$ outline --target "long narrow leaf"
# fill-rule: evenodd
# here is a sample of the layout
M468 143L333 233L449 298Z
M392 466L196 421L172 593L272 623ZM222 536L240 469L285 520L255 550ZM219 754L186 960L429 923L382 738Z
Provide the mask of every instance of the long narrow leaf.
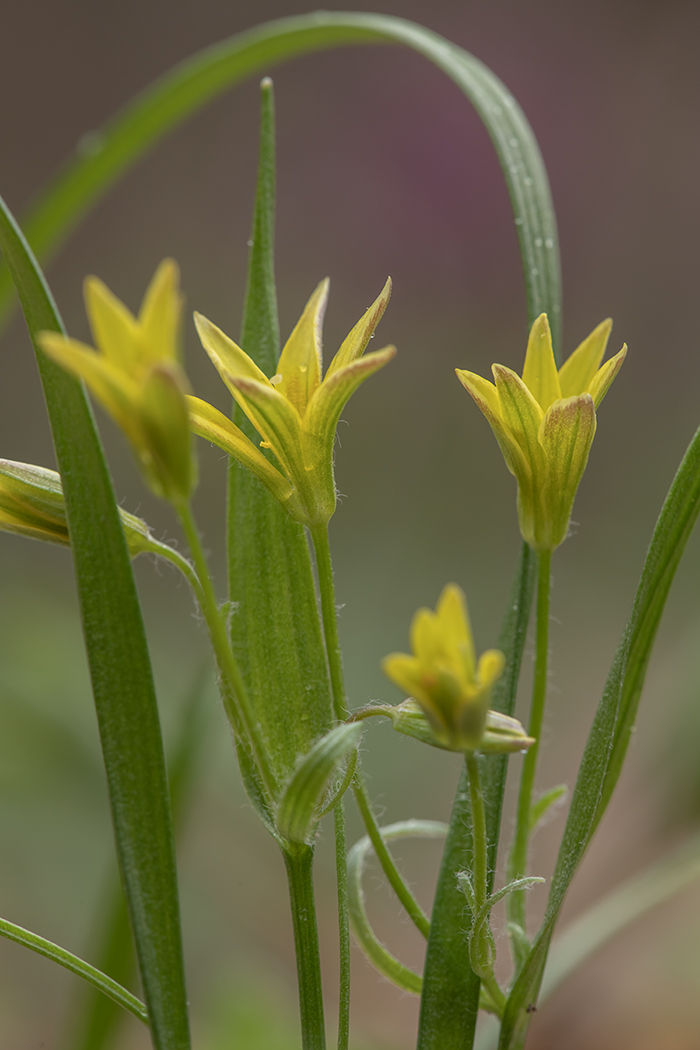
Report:
M47 359L35 343L37 332L47 330L63 331L61 320L42 274L10 212L0 198L0 247L12 274L35 348L49 413L59 469L62 478L85 637L103 751L120 868L128 901L154 1044L158 1050L186 1050L189 1042L173 840L160 728L147 645L129 557L110 480L89 407L79 383Z
M303 527L291 519L285 510L249 472L232 463L229 474L228 531L229 596L234 611L230 618L230 639L250 687L251 696L278 780L285 784L294 770L299 756L307 753L317 739L329 730L332 720L330 690L309 551ZM274 273L275 163L274 101L271 81L265 80L261 89L261 123L259 167L241 342L246 351L269 377L275 374L279 355L279 334ZM233 418L249 437L259 440L250 422L236 405Z
M83 214L130 165L168 131L220 93L250 75L296 55L340 45L368 43L401 43L416 50L441 68L467 95L482 119L494 143L508 187L519 235L530 322L542 311L548 312L553 331L555 348L559 345L561 297L557 231L547 177L533 133L517 102L497 77L473 56L434 33L408 21L388 16L332 12L318 12L268 23L198 53L163 76L92 137L93 148L88 156L78 154L64 169L27 218L25 226L30 244L41 259L51 254ZM6 308L11 289L7 273L0 274L0 313Z
M532 952L511 993L503 1022L500 1050L511 1050L522 1046L530 1018L526 1008L536 1000L554 927L568 887L609 801L620 774L636 714L655 636L671 584L687 541L700 511L700 429L693 438L677 472L656 525L629 620L615 656L585 749L554 874L544 923L533 945Z

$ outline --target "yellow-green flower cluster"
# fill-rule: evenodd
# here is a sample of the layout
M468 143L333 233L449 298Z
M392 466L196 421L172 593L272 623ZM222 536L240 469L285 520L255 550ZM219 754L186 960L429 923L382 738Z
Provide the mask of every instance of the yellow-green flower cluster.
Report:
M525 541L537 551L553 550L566 538L575 494L585 468L596 428L596 411L625 359L626 347L601 367L612 325L609 320L600 324L557 371L547 315L543 314L532 324L522 378L500 363L492 366L494 384L468 371L456 369L458 377L486 417L496 437L508 468L515 475L518 485L518 512L521 531Z
M240 347L201 314L195 314L195 323L203 345L234 398L260 435L262 447L272 450L280 469L271 463L237 426L214 407L198 398L189 397L191 425L195 432L218 445L255 474L295 519L309 526L326 524L335 511L336 495L333 466L333 449L337 424L343 408L358 386L395 356L393 345L365 354L365 350L388 302L392 283L388 280L381 294L345 339L322 378L321 330L330 285L326 279L317 287L281 353L276 374L269 379Z
M453 583L444 588L435 612L426 608L418 609L411 624L411 654L392 653L385 658L382 666L388 677L417 701L425 715L438 743L451 750L465 751L479 748L485 733L492 688L502 673L505 658L499 650L488 650L476 661L471 628L463 591Z

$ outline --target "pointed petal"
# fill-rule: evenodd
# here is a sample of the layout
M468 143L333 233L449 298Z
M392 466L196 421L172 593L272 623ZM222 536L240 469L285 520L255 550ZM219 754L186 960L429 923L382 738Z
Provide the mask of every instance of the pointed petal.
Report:
M547 536L539 537L540 547L552 549L560 544L566 537L575 495L586 465L596 428L595 408L592 396L587 394L560 400L551 407L543 419L539 438L546 457L545 477L542 496L548 532Z
M495 386L487 380L466 370L456 369L457 377L470 394L488 421L497 440L509 471L517 477L528 474L530 469L522 450L513 437L504 421L498 392Z
M127 308L107 287L101 280L94 276L85 278L84 287L84 296L87 313L96 346L108 360L128 371L132 372L143 364L144 356L140 329L137 321Z
M233 390L239 403L264 440L269 446L296 488L305 491L306 471L303 457L301 423L298 412L287 398L278 393L274 387L227 374L227 381Z
M203 438L216 444L253 473L268 489L276 499L283 503L289 499L293 490L291 483L273 466L246 435L222 413L208 403L196 397L188 396L187 400L191 430Z
M284 347L277 366L277 375L283 377L276 384L277 390L291 402L302 417L310 400L320 383L322 362L322 327L327 301L330 281L326 278L317 287L308 302L301 317Z
M561 392L553 350L550 328L546 314L541 314L534 322L530 332L522 378L524 383L540 406L545 412L553 402L561 397Z
M165 259L160 264L145 294L139 314L139 321L142 331L143 343L151 362L162 361L179 361L179 330L183 298L179 290L179 268L173 259Z
M337 370L332 376L326 378L312 397L302 423L305 451L305 461L308 467L332 470L332 455L335 433L340 415L346 403L362 382L389 362L396 354L396 347L390 346L366 355Z
M219 373L235 397L237 392L230 386L227 374L239 378L252 379L264 385L271 386L270 381L247 354L221 330L201 314L194 312L194 322L202 344Z
M444 646L453 656L453 661L456 656L462 665L456 668L465 683L473 682L475 671L475 654L472 634L464 592L453 583L443 589L436 608L440 632L444 640Z
M627 353L627 347L625 344L622 349L599 369L588 388L588 392L593 398L596 409L600 405L609 388L622 365Z
M135 406L138 399L139 389L138 383L121 368L112 361L76 340L66 338L54 332L44 332L39 334L39 341L44 352L62 367L85 382L94 396L131 440L135 442L138 431Z
M511 439L521 452L531 471L535 472L541 462L541 451L538 439L538 430L543 417L543 412L539 404L524 382L516 373L502 365L493 364L493 372L503 420ZM516 469L516 476L520 480Z
M604 356L612 326L612 319L606 319L580 344L563 365L559 372L559 378L562 399L589 391L590 385L597 371Z
M363 354L386 308L391 294L392 285L390 277L379 296L354 327L344 341L328 367L325 379L328 380L332 374L358 358Z

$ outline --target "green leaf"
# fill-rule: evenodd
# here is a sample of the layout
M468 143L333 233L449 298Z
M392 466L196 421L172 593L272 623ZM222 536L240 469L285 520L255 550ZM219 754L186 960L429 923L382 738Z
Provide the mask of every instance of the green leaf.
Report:
M288 780L298 761L332 725L332 711L326 657L321 632L309 550L304 530L249 472L232 462L229 477L228 532L229 589L232 606L229 627L232 646L245 676L275 772L282 783ZM272 84L266 79L261 86L261 122L259 167L241 345L269 377L276 373L280 342L274 276L275 141ZM233 418L249 438L259 440L247 418L236 406Z
M535 830L540 823L546 816L552 806L561 801L568 795L568 789L566 785L562 784L554 787L543 793L534 803L531 808L529 824L531 832Z
M49 413L59 469L62 478L84 630L106 772L121 875L127 895L154 1045L159 1050L184 1050L190 1046L183 969L177 885L169 803L160 729L146 640L129 557L110 480L89 407L79 383L46 358L35 342L40 330L63 331L62 322L42 274L10 212L0 198L0 247L14 279L36 353Z
M87 981L105 995L109 997L148 1026L148 1015L144 1004L136 997L111 978L75 955L52 942L15 924L0 918L0 936L22 945L62 966Z
M497 77L471 54L415 23L389 16L323 11L267 23L206 49L179 64L143 92L91 138L94 146L89 155L78 153L65 167L27 218L25 226L30 244L41 258L49 257L88 209L150 146L213 98L245 78L293 56L341 45L398 42L417 51L442 69L470 99L490 135L508 187L520 245L530 325L541 312L548 313L556 352L560 342L561 312L560 268L556 224L547 177L535 137L517 102ZM7 307L11 286L6 273L0 274L0 313Z
M211 674L208 666L200 672L196 682L186 698L173 748L168 757L168 778L175 835L178 839L187 806L190 801L207 734L210 709L203 696L210 683ZM115 872L105 888L98 914L101 922L96 953L99 969L127 987L133 979L135 967L133 943L124 894ZM68 1050L104 1050L111 1045L124 1016L116 1002L91 988L89 997L83 1000L78 1023L78 1033L71 1033L66 1044Z
M653 644L669 590L687 541L700 511L700 429L693 438L671 486L654 531L630 617L617 650L589 736L581 764L552 882L545 918L528 960L511 992L504 1017L499 1050L513 1050L522 1046L530 1019L526 1007L536 1001L555 924L568 887L609 801L620 774L634 724Z
M362 880L368 852L372 851L372 843L367 835L354 845L348 855L348 890L350 921L355 938L366 956L379 972L405 991L419 995L422 987L422 978L399 961L381 944L371 927L365 908ZM447 824L431 821L408 820L380 828L382 839L386 842L402 838L442 838L448 830Z
M280 800L276 822L279 833L290 842L311 844L320 814L320 808L332 775L343 760L357 745L362 732L361 724L340 724L318 741L299 763Z

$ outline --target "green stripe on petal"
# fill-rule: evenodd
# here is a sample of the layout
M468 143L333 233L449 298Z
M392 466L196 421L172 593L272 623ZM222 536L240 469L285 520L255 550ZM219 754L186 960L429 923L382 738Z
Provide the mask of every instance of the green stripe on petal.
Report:
M585 468L596 428L596 419L593 399L590 394L583 394L579 396L560 400L549 409L542 422L540 438L546 457L546 479L542 493L548 536L537 536L539 546L552 549L560 544L566 537L575 495Z
M622 349L599 370L592 381L587 391L593 398L596 408L598 408L622 365L627 353L627 347L625 344Z
M191 430L201 437L212 442L224 450L233 458L252 472L266 487L279 502L286 503L293 493L293 488L289 480L280 473L238 427L225 415L208 403L194 396L188 396L186 400L188 405Z
M389 346L351 362L325 379L312 398L302 422L305 458L308 467L332 469L332 454L336 428L341 412L352 395L362 382L389 362L396 354L395 347Z
M374 331L382 317L390 298L392 287L391 277L388 279L380 295L353 328L344 341L329 366L325 377L326 381L337 371L362 356Z
M292 403L302 417L321 380L322 358L322 327L328 296L330 282L326 277L317 287L308 302L301 316L284 347L277 366L277 377L281 376L276 385L276 389Z
M291 403L273 387L252 380L240 378L227 374L228 383L236 393L236 398L246 414L279 461L295 486L303 497L306 489L306 470L303 457L301 430L301 420L297 411Z
M205 317L195 311L194 321L198 334L204 348L234 397L238 397L236 391L231 385L229 377L252 379L264 385L271 385L269 380L248 355L220 329Z
M551 333L547 316L543 313L535 320L530 331L522 379L524 383L540 406L545 412L553 402L561 397L560 383L553 351Z
M559 378L562 399L589 391L590 386L603 359L612 327L612 319L607 319L598 325L570 356L563 365L559 372Z
M84 300L95 344L108 360L125 370L134 371L144 363L140 328L137 321L128 309L107 287L99 278L92 276L84 280Z
M533 473L536 473L543 460L538 439L538 433L544 414L539 404L524 382L516 373L502 365L494 364L492 368L498 393L503 423L510 433L511 439L522 451Z

